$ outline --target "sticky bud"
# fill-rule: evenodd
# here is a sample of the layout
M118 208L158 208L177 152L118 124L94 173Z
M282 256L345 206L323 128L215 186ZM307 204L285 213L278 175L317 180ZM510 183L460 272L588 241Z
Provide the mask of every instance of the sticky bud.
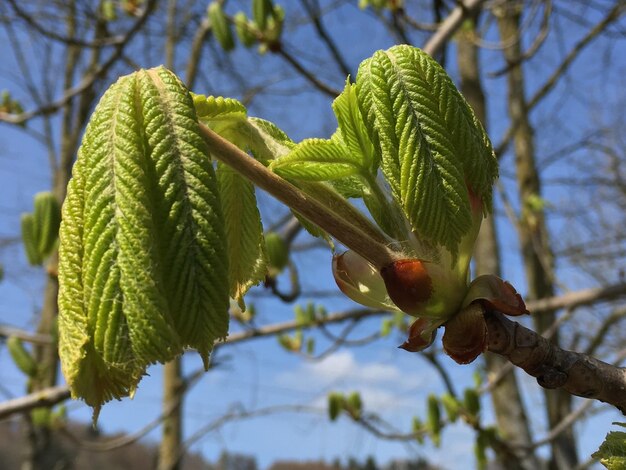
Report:
M372 308L392 310L398 310L389 297L383 280L375 267L362 257L353 251L348 251L344 253L333 257L332 265L333 275L338 286L343 293L356 302Z
M382 268L380 272L383 279L389 296L394 303L404 312L411 315L418 315L423 309L425 304L431 297L433 290L432 280L421 261L416 259L405 259L398 260Z

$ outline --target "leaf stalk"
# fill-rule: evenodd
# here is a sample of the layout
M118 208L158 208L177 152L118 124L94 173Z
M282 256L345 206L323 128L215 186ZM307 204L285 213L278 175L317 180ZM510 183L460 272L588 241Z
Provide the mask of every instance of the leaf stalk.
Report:
M232 168L260 188L266 191L283 203L323 229L340 242L366 259L379 270L402 256L384 244L377 241L363 231L335 213L331 210L286 180L277 175L234 145L214 132L204 124L200 123L200 131L208 146L211 155Z

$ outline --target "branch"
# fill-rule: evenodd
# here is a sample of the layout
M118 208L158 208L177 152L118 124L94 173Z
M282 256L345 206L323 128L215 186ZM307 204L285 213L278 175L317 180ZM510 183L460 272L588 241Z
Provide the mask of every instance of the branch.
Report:
M222 342L215 344L214 350L227 345L249 341L257 338L270 336L293 331L297 329L311 329L319 326L358 320L390 314L389 312L364 308L360 308L342 312L329 314L325 317L316 319L312 322L304 325L295 321L291 321L265 326L231 334ZM541 341L547 343L550 350L556 348L548 340L496 313L502 318L502 323L496 322L492 325L488 320L489 336L489 350L493 352L507 357L513 364L523 368L519 362L532 354L532 350L521 348L516 350L515 338L510 338L510 330L514 329L516 325L521 328L534 340ZM572 308L597 302L613 299L620 295L626 295L626 284L617 284L606 288L590 289L566 294L561 296L538 300L526 303L531 311L539 312L556 308ZM59 386L42 390L25 396L0 403L0 420L16 413L27 411L42 406L52 406L71 397L67 386ZM594 363L601 363L604 370L623 370L589 357L583 354L559 350L564 353L577 357L587 358ZM499 333L504 333L509 342L505 352L500 352L493 349L503 342L498 337ZM50 337L46 335L36 335L43 340ZM626 377L624 377L622 386L626 387ZM586 398L595 398L605 401L595 396L586 396ZM549 358L548 364L554 364L553 359ZM601 375L593 378L604 379Z
M576 308L582 306L593 304L599 301L606 301L613 300L622 296L626 295L626 282L604 287L586 289L567 293L559 296L536 300L527 302L526 305L529 311L533 312L534 314L547 311L551 311L563 308Z
M605 402L616 407L626 415L626 368L614 366L584 354L562 349L537 333L507 318L499 312L487 311L485 315L488 334L488 350L505 357L512 363L537 379L540 386L549 389L562 389L573 395Z
M19 338L20 340L35 344L48 345L53 343L53 339L51 335L35 333L31 333L20 329L2 325L0 325L0 338L7 338L13 336Z
M528 101L527 106L528 111L532 110L548 93L556 84L559 79L586 46L601 33L611 24L617 20L626 10L626 6L622 3L618 2L600 22L595 26L580 40L575 45L562 62L544 83L533 95ZM500 143L493 148L498 157L501 157L508 147L510 143L515 130L518 126L518 122L512 122L506 131Z
M142 14L124 36L122 41L116 45L115 49L109 58L90 74L86 76L74 87L65 91L62 97L55 101L31 111L25 112L17 115L0 112L0 122L3 121L12 124L20 125L35 117L48 115L53 113L65 105L76 96L88 89L100 78L104 76L123 54L124 49L133 37L139 32L153 10L158 0L149 0Z
M484 0L466 0L459 3L442 23L434 34L429 39L422 49L433 57L446 42L458 29L469 15L482 4Z
M277 175L234 145L220 136L204 125L200 123L200 130L209 147L211 155L231 167L261 189L266 191L280 201L326 231L346 246L359 254L379 269L393 262L397 256L393 251L380 241L374 239L374 234L380 232L364 217L359 221L360 227L355 226L354 220L350 221L332 211L316 199L302 191L292 184ZM366 226L372 227L368 234L364 231ZM354 211L355 217L358 212Z
M16 413L25 412L40 407L50 407L60 402L67 400L70 396L70 392L68 386L57 386L41 390L22 397L13 399L0 403L0 420Z
M34 15L22 9L16 0L7 0L11 6L16 15L34 30L45 37L68 45L77 46L85 48L99 48L118 45L125 42L125 37L122 35L112 36L91 41L86 41L80 38L72 36L71 37L65 36L51 29L47 29L35 20Z

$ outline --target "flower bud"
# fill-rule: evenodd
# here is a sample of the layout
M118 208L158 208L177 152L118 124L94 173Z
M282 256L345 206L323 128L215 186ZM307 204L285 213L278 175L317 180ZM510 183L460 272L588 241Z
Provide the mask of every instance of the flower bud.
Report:
M402 311L411 315L417 315L422 311L425 304L431 297L433 290L432 280L426 270L423 263L419 260L415 259L402 259L394 262L386 266L381 269L381 275L383 279L390 298Z
M332 267L335 280L340 290L351 299L360 304L368 307L393 311L399 310L389 297L383 279L375 267L362 257L353 251L348 251L340 255L335 255L333 258Z

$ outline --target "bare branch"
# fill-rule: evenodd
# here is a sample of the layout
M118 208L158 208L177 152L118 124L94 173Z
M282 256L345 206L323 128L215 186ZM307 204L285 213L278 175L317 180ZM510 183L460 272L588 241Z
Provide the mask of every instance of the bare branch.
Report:
M0 112L0 120L12 124L22 124L31 119L38 116L43 116L51 114L67 104L71 99L89 89L98 79L102 78L117 61L121 57L126 46L135 35L139 32L153 10L158 0L149 0L143 13L124 36L124 40L117 45L114 51L109 58L90 74L86 75L75 87L66 90L60 99L31 111L25 112L17 115Z
M53 343L53 339L50 335L42 334L32 333L16 328L0 325L0 338L5 337L7 338L11 336L19 338L20 340L35 344L39 344L48 345Z
M527 307L533 314L564 308L574 308L586 305L594 304L600 301L608 301L626 295L626 283L620 283L611 286L586 289L572 292L559 296L527 302Z
M40 407L49 407L66 400L70 397L70 392L68 386L58 386L40 390L31 394L0 403L0 420L16 413L25 412Z
M481 5L484 0L465 0L455 7L446 19L442 22L440 26L427 42L422 49L433 57L436 54L450 37L454 34L468 16L471 13Z
M488 333L488 350L503 356L532 376L537 378L538 384L547 389L562 389L573 395L602 401L617 407L622 413L626 413L626 368L613 366L584 354L562 349L537 333L507 318L502 313L490 311L485 313Z

